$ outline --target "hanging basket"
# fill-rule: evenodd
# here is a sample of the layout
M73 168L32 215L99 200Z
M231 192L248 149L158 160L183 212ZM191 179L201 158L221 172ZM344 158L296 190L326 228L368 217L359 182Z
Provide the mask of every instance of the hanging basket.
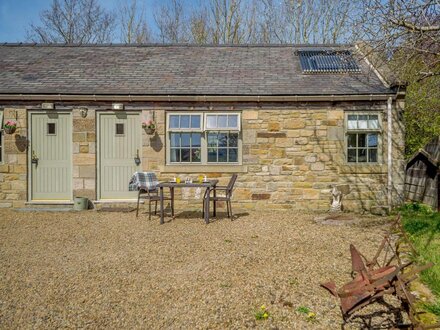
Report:
M154 128L147 128L149 127L145 128L146 133L149 135L153 135L155 133L156 129Z
M6 134L12 134L16 131L16 127L4 127L4 130Z

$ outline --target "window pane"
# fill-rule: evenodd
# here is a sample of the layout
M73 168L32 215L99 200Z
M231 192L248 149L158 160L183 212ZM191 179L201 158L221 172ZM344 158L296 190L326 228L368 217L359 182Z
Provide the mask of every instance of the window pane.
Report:
M348 162L356 162L356 149L348 149Z
M229 151L229 162L237 162L238 160L238 149L234 148L230 148Z
M358 147L366 147L366 140L367 134L357 134L358 138Z
M124 124L122 123L116 123L116 135L123 135L124 133Z
M169 120L170 118L169 128L179 128L179 116L177 115L170 115Z
M358 149L358 162L367 162L367 149Z
M223 148L219 148L218 151L218 162L227 162L227 150L229 149Z
M170 161L173 162L180 162L180 149L171 149L170 152Z
M367 129L368 127L368 115L359 115L358 118L358 128L361 129Z
M208 149L208 162L217 162L217 149L213 148L209 148L211 149Z
M191 128L198 128L202 127L199 125L201 124L200 121L200 117L202 116L198 115L191 115Z
M227 133L218 133L218 146L221 147L227 147L228 138Z
M181 136L181 146L184 147L190 147L190 139L191 133L182 133Z
M370 115L369 118L369 128L374 129L378 129L379 127L378 119L378 115Z
M347 141L347 146L350 147L356 147L356 144L357 134L348 134Z
M238 147L238 133L229 133L229 147Z
M369 154L369 162L377 162L377 149L370 149L368 150Z
M348 119L347 128L350 129L357 129L357 115L348 115Z
M190 149L181 149L181 161L184 162L190 162L190 153L191 155Z
M48 123L47 126L47 134L50 135L55 135L56 133L56 124L54 123ZM123 134L122 132L121 134Z
M216 122L217 116L215 115L207 115L207 121L206 125L208 125L205 127L210 128L216 128L217 126Z
M192 147L200 147L201 145L201 133L192 133L192 137L191 144Z
M217 118L217 127L221 128L225 128L229 127L227 125L227 115L219 115Z
M228 127L231 128L238 128L238 115L228 115Z
M190 116L188 115L181 115L180 118L180 128L190 128Z
M201 162L201 149L197 148L196 149L192 149L192 162Z
M170 146L173 147L179 147L180 145L180 133L170 133Z
M218 141L217 137L217 133L208 133L208 146L211 147L217 147L217 141Z
M378 145L378 135L376 134L368 134L368 147L377 147Z

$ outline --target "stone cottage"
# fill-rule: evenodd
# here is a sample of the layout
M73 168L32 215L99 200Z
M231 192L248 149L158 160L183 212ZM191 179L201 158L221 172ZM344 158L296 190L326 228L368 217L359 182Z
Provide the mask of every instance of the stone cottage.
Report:
M128 190L128 181L134 171L155 171L161 181L177 176L194 178L201 174L226 182L232 173L239 173L233 202L240 208L265 209L269 208L327 210L331 196L330 187L335 184L349 184L350 192L344 199L345 209L355 211L395 205L403 199L404 173L404 133L402 119L405 91L398 86L390 85L355 45L256 45L232 46L157 45L68 45L2 44L0 48L0 120L3 124L11 120L17 123L16 131L2 130L0 146L0 207L25 207L29 205L69 205L75 196L86 196L96 204L132 202L136 195ZM156 127L154 134L142 126L146 121L155 121Z

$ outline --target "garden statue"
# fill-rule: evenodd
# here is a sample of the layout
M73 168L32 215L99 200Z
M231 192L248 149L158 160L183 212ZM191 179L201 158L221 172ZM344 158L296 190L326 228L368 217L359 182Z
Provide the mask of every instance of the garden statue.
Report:
M334 185L331 191L332 195L332 201L331 205L330 212L340 212L342 209L342 197L343 195L336 185Z

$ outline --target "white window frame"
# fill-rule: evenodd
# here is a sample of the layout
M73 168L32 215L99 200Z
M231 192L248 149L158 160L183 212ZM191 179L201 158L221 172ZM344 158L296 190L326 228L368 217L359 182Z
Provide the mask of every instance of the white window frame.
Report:
M382 138L383 134L382 123L382 113L375 111L346 111L345 114L344 126L345 130L344 139L344 143L345 163L349 165L377 165L382 163ZM377 162L358 162L358 156L356 156L356 162L348 162L348 134L367 134L369 133L376 133L378 137L377 144ZM348 117L352 115L376 115L378 118L378 128L360 128L352 129L348 128ZM365 149L369 149L367 146ZM367 123L370 121L368 119Z
M240 132L241 130L241 118L240 113L215 112L216 113L206 112L208 113L204 113L204 131L236 131ZM226 115L226 116L233 115L237 115L237 127L233 128L225 127L207 128L207 123L208 122L207 117L213 115L217 116Z
M166 165L170 165L177 166L181 165L188 166L215 165L227 166L240 165L242 164L242 143L241 120L241 112L189 112L171 111L166 113ZM208 154L207 135L209 131L216 132L238 132L238 149L237 162L208 162ZM201 162L171 162L171 147L170 134L171 132L197 133L201 133ZM205 126L207 115L211 114L220 115L238 115L237 122L238 127L233 129L225 128L206 129ZM170 118L173 115L200 115L200 128L169 128Z

